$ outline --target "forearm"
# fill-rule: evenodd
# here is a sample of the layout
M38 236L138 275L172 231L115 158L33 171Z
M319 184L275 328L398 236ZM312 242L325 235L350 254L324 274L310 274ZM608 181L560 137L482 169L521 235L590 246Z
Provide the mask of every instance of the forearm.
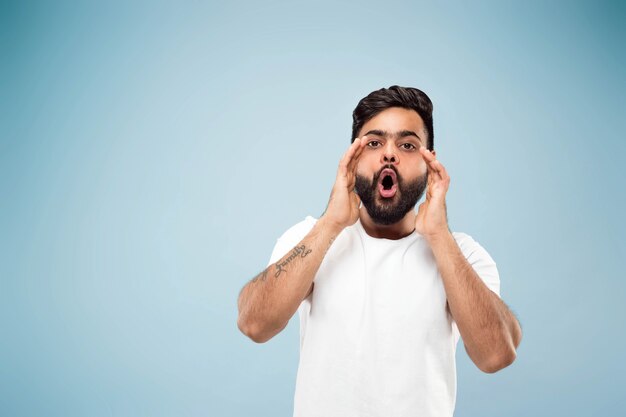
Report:
M469 355L479 368L487 372L494 372L511 363L515 357L515 350L521 338L521 333L518 322L508 308L497 295L490 290L474 270L463 254L451 233L445 233L429 241L437 263L444 285L450 311L458 327Z
M341 229L328 223L322 216L307 235L291 250L277 262L269 266L244 286L240 293L238 300L239 315L238 320L238 325L241 330L255 341L262 342L268 340L283 329L296 311L307 293L325 255Z

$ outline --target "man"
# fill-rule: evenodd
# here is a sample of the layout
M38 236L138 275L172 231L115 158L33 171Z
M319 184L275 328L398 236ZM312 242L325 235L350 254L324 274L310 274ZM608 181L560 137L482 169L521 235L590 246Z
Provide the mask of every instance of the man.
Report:
M257 343L265 342L281 331L297 310L300 317L300 357L294 401L294 416L453 416L456 396L455 349L460 336L470 359L484 372L492 373L512 364L521 338L521 328L516 318L500 298L500 282L496 264L484 248L467 234L449 231L445 199L451 178L433 150L432 101L419 89L392 86L371 93L359 102L353 114L353 142L341 160L326 210L318 220L309 216L285 232L278 240L267 268L245 285L239 296L238 328ZM426 189L426 198L415 213L414 208Z

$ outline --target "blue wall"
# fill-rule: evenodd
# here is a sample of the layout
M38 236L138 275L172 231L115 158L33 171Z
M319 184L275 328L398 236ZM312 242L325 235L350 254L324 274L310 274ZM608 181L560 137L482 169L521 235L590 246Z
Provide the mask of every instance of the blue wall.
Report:
M565 416L612 415L624 408L625 360L624 198L625 62L624 4L605 2L499 2L434 6L429 2L188 2L87 4L18 2L0 5L0 194L0 414L4 416L291 416L298 357L298 316L268 344L255 344L238 332L236 299L241 286L266 265L277 236L307 215L319 216L325 208L340 157L350 143L351 113L359 99L373 90L395 84L421 88L433 98L437 155L451 175L448 205L451 229L471 234L497 260L503 298L520 319L525 333L515 364L491 376L476 369L459 343L457 416Z

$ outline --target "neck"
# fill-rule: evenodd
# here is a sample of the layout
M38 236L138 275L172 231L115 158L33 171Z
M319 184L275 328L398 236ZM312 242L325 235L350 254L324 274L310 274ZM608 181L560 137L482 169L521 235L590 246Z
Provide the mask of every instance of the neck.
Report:
M389 225L385 225L375 224L367 212L366 208L363 205L360 209L360 221L366 233L370 236L376 238L382 238L394 240L400 239L409 235L415 230L415 221L416 213L411 209L401 220L396 223Z

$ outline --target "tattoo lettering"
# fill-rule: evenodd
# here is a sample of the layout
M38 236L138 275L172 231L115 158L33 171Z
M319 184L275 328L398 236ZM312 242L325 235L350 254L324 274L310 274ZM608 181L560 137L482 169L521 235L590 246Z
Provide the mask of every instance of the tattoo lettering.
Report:
M283 261L275 263L276 271L275 276L277 279L282 272L286 271L285 267L294 259L299 255L299 256L303 258L307 256L313 250L309 249L306 249L305 244L300 246L296 246L290 256Z

